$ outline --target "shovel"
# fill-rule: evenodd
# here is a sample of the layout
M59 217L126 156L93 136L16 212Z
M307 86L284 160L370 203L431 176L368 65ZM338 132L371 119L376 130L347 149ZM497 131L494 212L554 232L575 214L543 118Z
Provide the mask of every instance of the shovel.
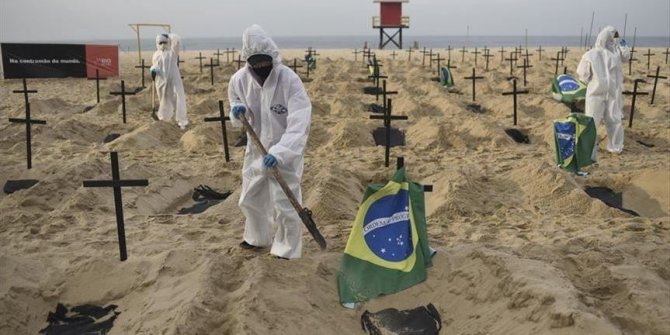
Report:
M154 120L158 121L158 119L155 108L155 92L156 90L155 85L155 81L152 77L152 82L151 106L151 116Z
M319 246L321 250L325 250L326 246L326 241L319 231L312 217L312 212L308 209L301 206L288 186L276 166L269 168L269 171L279 184L294 208L297 212L301 220ZM251 139L265 157L268 153L262 144L254 131L249 124L244 114L240 114L239 118L243 124Z

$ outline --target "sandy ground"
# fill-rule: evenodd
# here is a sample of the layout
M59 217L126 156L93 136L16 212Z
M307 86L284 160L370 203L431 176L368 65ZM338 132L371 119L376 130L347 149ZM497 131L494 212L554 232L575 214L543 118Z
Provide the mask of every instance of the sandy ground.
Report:
M220 125L202 121L205 116L218 116L218 100L224 100L228 114L227 83L237 66L224 60L215 70L215 85L211 86L208 70L200 71L195 51L184 55L183 75L191 124L184 132L174 122L155 122L150 119L150 88L128 98L128 124L122 124L120 99L107 93L120 87L120 78L131 88L141 85L136 53L122 54L122 77L102 82L102 102L95 104L95 83L84 79L28 80L29 88L40 91L30 97L33 117L48 122L33 127L33 169L26 170L24 127L7 122L8 117L23 117L23 95L10 93L21 88L20 80L0 81L0 184L11 179L39 179L37 186L10 195L0 194L0 334L36 334L58 302L73 304L117 304L121 312L110 334L363 334L358 321L363 310L402 309L433 303L443 315L443 334L670 334L670 82L660 81L653 106L648 96L637 99L634 128L626 128L624 154L608 154L601 141L600 160L583 178L555 168L551 120L565 116L570 108L550 98L548 91L554 67L555 48L543 54L541 62L534 50L528 75L530 94L519 97L519 126L531 139L528 145L514 143L503 130L512 126L512 98L501 93L510 90L509 66L496 51L486 72L482 56L478 60L477 101L486 111L476 115L465 108L471 101L471 83L462 78L471 75L475 55L451 52L458 93L449 93L430 79L437 74L417 55L401 51L394 61L390 51L378 52L393 97L394 114L409 116L409 120L393 123L405 131L407 146L392 148L392 159L404 155L410 178L435 187L426 197L429 243L438 250L427 281L400 293L375 299L352 311L339 306L336 279L340 258L366 184L385 181L396 166L384 167L384 148L375 145L370 132L382 122L369 119L366 105L376 100L363 92L367 70L351 50L319 50L318 68L305 85L313 104L313 121L307 150L303 186L304 201L328 241L328 250L321 252L305 231L303 259L292 261L275 260L266 251L252 252L239 249L244 219L238 207L243 148L231 148L231 162L224 161ZM129 259L119 262L112 190L82 188L82 180L111 178L109 151L118 151L122 179L149 179L149 187L124 188L123 198ZM175 215L178 208L190 206L192 189L200 184L235 192L228 199L198 215ZM583 188L602 185L622 194L625 207L641 214L637 218L589 197ZM647 77L659 64L666 77L669 71L662 56L654 56L650 72L643 56L630 77L626 66L626 88L632 90L632 79ZM573 74L583 50L571 48L564 66ZM283 51L286 63L303 55L302 49ZM122 136L107 145L101 140L112 132ZM632 99L626 96L626 125ZM238 130L228 133L231 144L237 137ZM651 84L642 84L641 90L651 91ZM433 50L446 59L447 51Z

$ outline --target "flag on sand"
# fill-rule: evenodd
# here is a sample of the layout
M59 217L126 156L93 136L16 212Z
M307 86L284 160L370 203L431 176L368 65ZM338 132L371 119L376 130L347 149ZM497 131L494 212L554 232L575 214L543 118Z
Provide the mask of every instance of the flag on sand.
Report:
M551 91L553 99L566 103L570 103L585 99L587 86L582 82L567 74L562 74L555 77L552 81Z
M395 293L426 280L426 269L432 265L431 254L427 238L423 185L407 180L404 168L397 171L387 184L372 184L368 186L359 209L342 258L338 278L340 302L346 305L367 300L383 294Z
M594 163L595 161L592 156L596 142L596 127L593 118L579 113L572 113L565 118L554 120L553 124L554 128L554 132L557 164L561 168L574 173L578 173L580 169Z

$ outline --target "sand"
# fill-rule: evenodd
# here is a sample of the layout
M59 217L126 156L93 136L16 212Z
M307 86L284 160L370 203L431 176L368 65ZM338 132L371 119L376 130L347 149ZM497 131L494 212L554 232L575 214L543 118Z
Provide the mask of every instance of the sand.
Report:
M549 58L556 50L547 51L540 62L535 50L528 76L530 94L519 97L519 126L531 139L528 145L514 143L503 130L512 126L512 98L501 93L510 90L508 62L501 64L498 52L485 72L481 54L478 63L477 101L486 111L478 115L464 108L471 100L471 83L462 78L471 75L473 55L452 54L458 93L449 93L429 79L437 75L413 52L411 63L403 50L394 61L389 51L378 52L390 90L400 91L393 98L394 113L410 119L393 123L406 132L407 146L392 148L392 167L384 168L384 149L375 145L370 132L382 122L369 119L366 105L376 100L362 93L367 71L351 50L321 50L317 69L305 84L313 104L313 123L306 152L303 197L330 246L322 253L305 231L303 258L292 261L275 260L266 251L252 252L239 249L244 219L238 207L243 149L231 147L231 162L224 162L220 124L203 122L204 117L218 115L218 100L224 100L227 114L227 82L237 65L224 63L215 70L216 84L212 87L207 68L201 74L195 52L186 53L183 72L191 125L182 132L175 123L150 120L150 88L127 99L128 123L122 125L120 99L107 94L125 80L128 87L140 86L135 53L122 53L121 77L101 83L102 102L95 104L95 83L84 79L30 80L32 115L48 124L33 126L33 169L26 170L24 127L7 122L8 117L23 117L23 96L10 91L22 88L19 79L0 82L0 181L35 178L41 181L31 189L0 196L0 334L36 334L58 302L70 304L116 304L121 312L110 334L362 334L359 321L362 310L405 309L433 303L443 316L443 334L670 334L670 82L659 82L654 106L648 97L638 97L633 129L625 128L626 147L621 155L608 154L600 142L600 161L587 169L591 175L582 178L555 168L551 120L565 116L570 110L547 94L555 65ZM351 311L339 306L336 279L340 258L366 184L385 181L393 172L396 156L404 156L410 178L435 187L426 197L428 230L431 246L438 250L427 281L400 293L374 299ZM122 190L129 258L119 262L112 190L82 188L82 180L111 178L109 152L118 150L122 179L149 179L149 186ZM176 215L177 209L192 205L191 190L201 183L234 195L199 215ZM622 194L624 206L640 214L639 218L607 206L583 192L588 186L604 186ZM647 72L646 59L634 65L633 76L626 75L626 89L632 89L632 80L654 72L657 65L668 75L662 56L656 56ZM564 65L573 73L584 50L573 47ZM302 49L283 51L286 62L303 55ZM112 132L122 136L107 145L101 140ZM626 125L632 98L626 97ZM230 144L237 138L238 130L228 133ZM640 87L650 92L650 83Z

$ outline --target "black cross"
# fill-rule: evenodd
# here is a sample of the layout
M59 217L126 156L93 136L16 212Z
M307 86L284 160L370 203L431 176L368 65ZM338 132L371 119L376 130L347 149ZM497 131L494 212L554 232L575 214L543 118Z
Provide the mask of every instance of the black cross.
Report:
M482 76L476 76L475 72L475 68L473 66L472 72L472 76L463 78L465 79L472 80L472 101L474 102L476 98L476 80L479 79L484 79L484 77Z
M462 53L462 62L464 62L464 57L467 52L466 48L463 46L460 52Z
M395 60L395 58L397 54L395 50L393 50L393 52L391 54L392 60Z
M396 116L392 115L392 99L388 98L387 107L384 115L370 115L370 119L380 119L384 120L384 125L386 129L385 158L385 166L387 167L389 166L390 154L391 130L391 124L392 120L408 120L408 116Z
M514 52L510 52L510 58L506 58L505 60L510 62L510 76L513 76L514 70L514 65L517 59L516 57L516 53ZM515 57L512 57L513 56Z
M311 48L313 47L308 47L308 49L304 51L307 53L306 56L319 55L321 55L317 53L316 49Z
M523 65L520 65L516 67L519 68L523 68L524 87L527 87L527 69L533 67L533 66L529 64L528 58L524 58L523 61Z
M225 116L224 113L223 101L219 99L219 107L220 117L207 117L203 120L206 122L220 122L221 124L223 140L223 145L226 163L230 161L228 144L227 137L227 132L225 122L226 120L230 120L230 118Z
M634 112L635 111L636 97L639 95L647 95L650 93L646 92L639 92L637 91L638 87L638 83L645 83L647 82L642 79L635 79L634 84L634 89L632 92L628 91L624 91L623 94L626 95L633 95L633 97L631 107L629 123L629 128L632 128Z
M150 68L150 66L145 65L145 62L143 58L141 61L141 65L135 66L135 68L141 68L141 83L143 90L146 86L145 85L145 69Z
M477 62L478 54L482 53L478 51L476 47L475 46L475 51L470 53L475 54L474 60L474 64L475 68L477 66Z
M120 261L126 261L127 257L124 220L121 187L148 186L148 179L122 180L121 181L120 176L117 152L110 152L112 168L112 180L87 180L83 181L83 187L87 188L92 187L112 187L114 192L115 211L116 213L117 227L120 255Z
M563 59L561 56L562 52L560 51L558 52L557 53L556 58L550 58L551 60L556 61L555 66L555 77L558 73L559 62L563 61Z
M357 61L357 55L360 53L362 53L362 51L358 51L357 49L354 49L354 52L351 53L354 53L355 57L355 61ZM295 73L295 70L294 71Z
M303 60L305 59L301 60L306 63L306 78L309 78L310 70L309 60Z
M428 48L424 47L422 53L423 54L422 61L422 66L425 66L425 60L427 53L426 49Z
M213 58L210 58L210 64L208 65L203 65L210 68L210 72L211 84L213 87L214 83L214 67L218 67L219 66L218 62L217 64L214 64Z
M643 55L643 56L647 56L648 60L648 70L650 70L650 62L651 56L656 55L650 52L652 51L649 49L648 48L648 53L644 54Z
M428 56L429 60L429 68L432 67L433 57L434 54L433 53L432 49L430 49L429 52Z
M177 62L177 64L178 68L180 63L184 63L186 61L181 60L179 56Z
M665 76L660 76L660 66L657 66L656 75L647 75L647 77L652 78L654 78L654 83L651 100L651 104L654 104L656 90L657 88L658 79L665 79L669 78Z
M227 47L225 52L224 52L226 55L226 59L227 63L230 63L230 55L236 53L235 48L230 49L228 48Z
M517 125L517 95L520 94L527 94L530 92L526 89L522 90L517 90L517 88L516 79L512 79L513 85L513 91L509 92L506 92L502 93L503 96L508 95L513 95L513 117L514 125Z
M542 53L544 50L540 45L539 47L536 51L538 52L539 60L540 62L542 58Z
M411 62L411 55L413 51L413 50L414 49L410 48L406 50L408 53L408 62Z
M297 65L297 59L294 58L293 65L291 66L289 66L297 75L298 73L297 69L302 67L302 65Z
M561 48L561 66L565 65L564 64L564 60L566 59L567 52L569 51L567 47L567 46Z
M400 168L404 167L405 163L404 157L400 156L401 157L397 157L397 170L402 169ZM423 185L423 188L424 192L433 192L433 185Z
M27 83L25 78L24 77L22 81L23 85L23 90L13 90L13 93L23 93L24 95L25 104L25 108L28 108L29 101L28 100L29 96L27 95L31 93L36 93L39 91L35 90L28 90L27 87Z
M121 91L119 92L110 92L111 95L121 95L122 97L122 104L123 122L125 125L126 121L126 95L134 95L137 93L135 92L126 92L125 89L125 83L123 79L121 82Z
M494 56L490 54L490 50L489 49L485 49L485 53L483 55L486 61L486 65L485 70L488 71L489 69L489 59Z
M448 59L451 59L451 51L453 50L451 46L449 44L447 48L448 55Z
M633 61L639 61L635 58L634 57L634 53L637 52L635 49L634 45L631 49L630 53L629 64L629 76L632 75L632 65Z
M668 64L668 57L670 54L670 48L666 48L666 50L663 54L665 55L665 64Z
M530 64L530 58L528 58L534 54L530 54L528 51L528 49L525 49L525 56L524 54L526 61L527 59L527 63Z
M389 77L381 75L381 71L378 69L382 66L377 63L377 60L375 55L373 58L373 75L367 77L370 79L374 79L375 83L376 90L375 93L376 97L376 101L378 101L380 93L381 95L382 93L379 89L380 83L380 79L385 79Z
M365 59L367 56L367 61L368 61L373 57L371 56L375 54L369 49L364 49L363 52L363 62L364 66L366 63L366 59Z
M505 59L504 56L505 52L504 47L500 47L502 48L498 51L501 55L501 64L503 63Z
M220 56L224 54L219 51L221 50L217 48L217 52L213 54L215 55L213 56L216 56L217 62L216 61L217 67L220 63Z
M387 109L387 96L390 95L394 95L398 94L398 91L387 91L387 81L385 80L383 80L382 86L383 92L382 90L383 108L384 113L386 113Z
M207 58L203 56L202 57L202 52L199 52L199 56L194 58L199 60L200 67L200 71L202 74L203 70L203 65L202 60Z
M46 124L46 121L42 120L37 120L31 119L30 108L30 104L27 104L25 110L26 116L24 119L16 118L9 118L9 121L13 123L25 123L26 127L26 141L27 163L27 169L32 169L32 159L31 124Z
M441 62L443 60L447 60L443 58L441 58L439 53L436 53L437 57L434 59L437 63L437 80L439 81L440 72Z
M237 63L237 70L239 70L242 64L246 62L246 61L241 60L241 56L242 55L238 54L238 59L233 61L233 62Z
M100 92L99 81L101 80L105 80L108 78L101 78L99 75L99 69L96 69L96 74L95 78L88 78L88 80L96 80L96 91L97 103L101 102L100 101Z

